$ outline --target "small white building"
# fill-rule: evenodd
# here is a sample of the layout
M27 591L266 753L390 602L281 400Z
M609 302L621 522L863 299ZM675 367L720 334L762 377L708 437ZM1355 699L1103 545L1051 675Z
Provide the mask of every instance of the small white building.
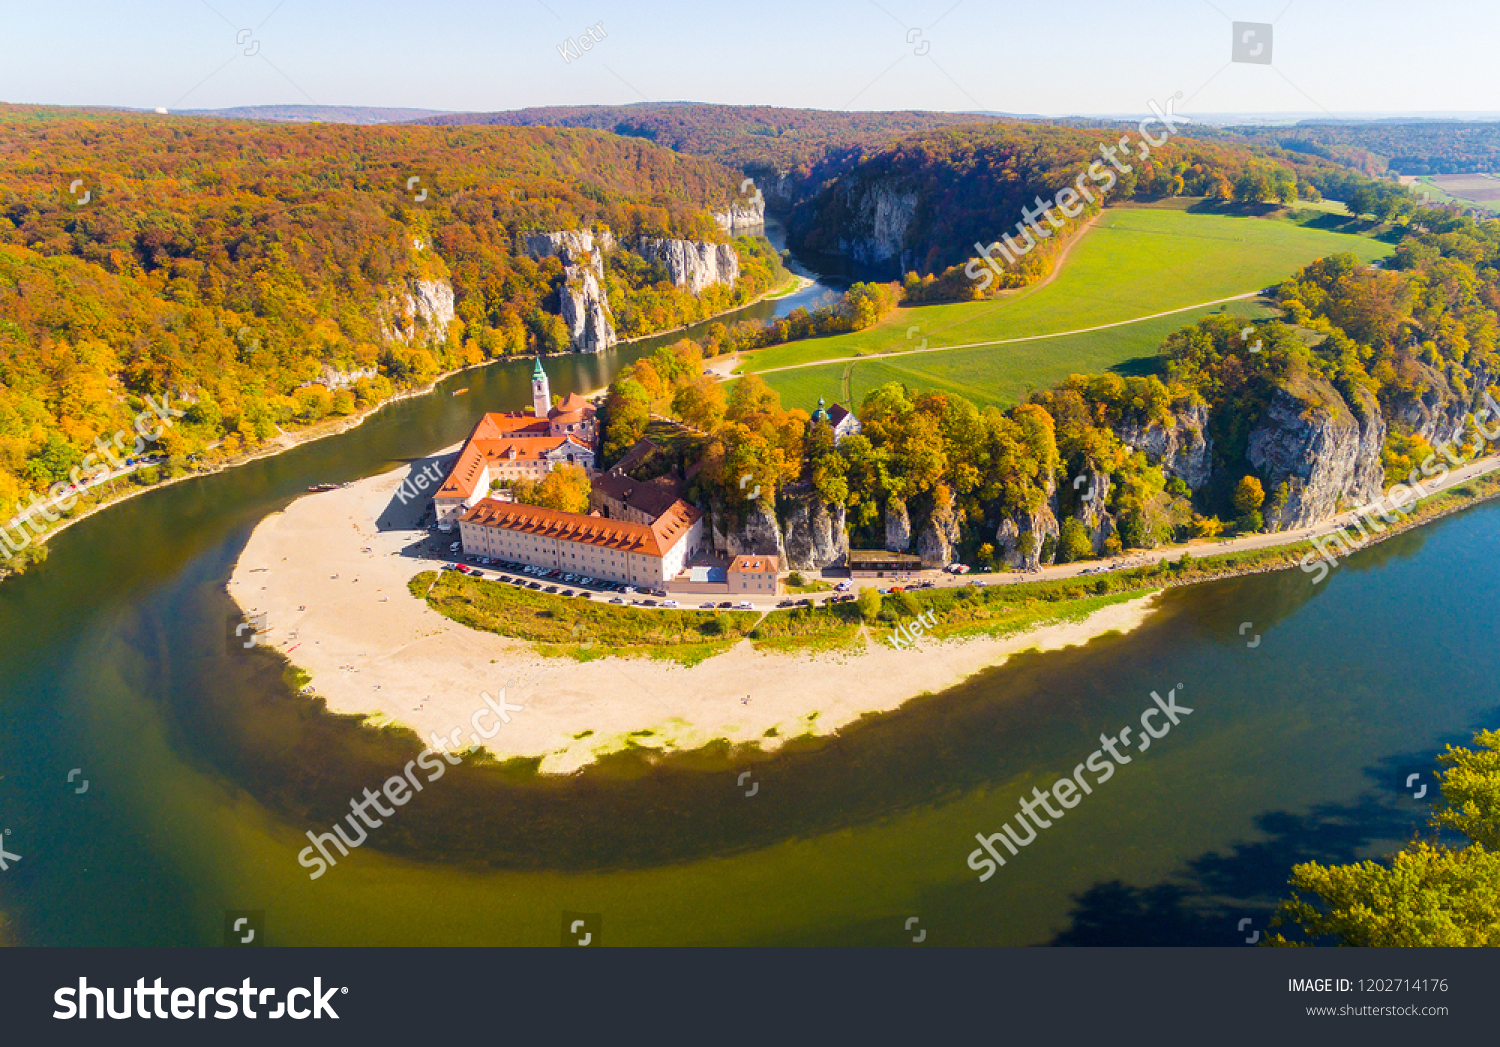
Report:
M825 424L831 427L836 447L847 436L857 434L861 431L862 425L854 413L836 402L831 408L826 406L826 400L820 397L817 407L811 415L812 421L817 424Z

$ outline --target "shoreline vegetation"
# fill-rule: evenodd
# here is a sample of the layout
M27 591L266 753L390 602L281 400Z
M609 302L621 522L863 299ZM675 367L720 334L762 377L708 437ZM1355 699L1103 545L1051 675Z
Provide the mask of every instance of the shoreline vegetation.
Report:
M530 774L566 775L627 752L643 759L753 759L791 744L803 745L949 689L1023 651L1060 649L1142 625L1164 588L1296 567L1311 551L1310 537L1331 532L1339 517L1303 531L1253 536L1262 546L1231 548L1245 539L1207 540L1130 554L1138 565L1080 578L1076 571L1100 568L1101 561L1074 562L1037 581L1015 574L988 575L984 586L959 585L888 595L867 619L856 602L770 612L663 611L573 600L427 568L414 569L409 552L424 539L408 530L374 531L373 521L394 495L404 471L397 470L336 491L303 497L255 528L227 588L246 613L268 615L271 649L287 658L289 673L332 713L361 716L370 727L407 727L421 737L449 737L482 694L506 690L510 701L526 707L484 749L502 766L525 764ZM1473 461L1369 541L1378 542L1500 495L1500 457ZM898 643L918 613L935 622L914 646ZM347 517L370 552L330 522Z
M26 565L46 559L46 543L69 527L132 498L191 479L212 475L289 451L304 444L346 433L360 426L387 406L434 393L445 380L472 370L531 357L520 354L485 360L439 373L427 384L396 391L390 396L337 419L326 418L293 430L280 429L276 435L260 444L211 463L143 484L132 478L142 471L162 466L143 466L130 473L121 475L94 490L103 495L87 505L82 501L34 539L31 549L43 551L33 554L19 571L0 561L0 583L24 573ZM664 337L718 320L764 301L789 296L817 282L791 273L789 280L778 288L771 289L742 304L685 326L619 340L619 346L655 338ZM576 351L539 355L562 359L579 355ZM580 393L589 399L604 392L604 387Z

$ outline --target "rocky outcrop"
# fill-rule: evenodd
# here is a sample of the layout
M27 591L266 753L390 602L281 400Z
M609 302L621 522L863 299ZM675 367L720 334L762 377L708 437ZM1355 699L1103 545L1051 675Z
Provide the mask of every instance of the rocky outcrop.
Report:
M579 352L598 352L617 344L617 339L604 286L604 253L616 247L613 235L607 230L601 230L597 236L590 230L564 230L551 232L522 233L520 238L525 251L533 258L556 257L563 262L564 284L559 289L559 311L570 332L572 350Z
M755 196L746 203L733 203L726 211L714 213L714 219L724 232L732 236L758 233L764 229L765 217L765 202L758 190Z
M531 258L557 257L567 266L576 265L587 262L598 280L604 280L603 252L614 246L613 236L605 229L597 240L594 233L589 230L562 230L550 232L533 232L520 234L521 245Z
M959 521L952 495L945 487L940 487L934 497L934 503L918 532L917 551L924 564L946 566L954 560L954 550L960 539Z
M884 515L885 534L884 547L887 551L904 552L910 548L911 540L911 526L907 506L902 500L893 497L888 500Z
M1413 390L1400 392L1387 404L1387 415L1394 430L1420 437L1429 444L1455 440L1465 429L1466 419L1477 392L1486 388L1489 382L1488 373L1474 375L1472 389L1457 388L1439 369L1424 363L1416 363L1417 374L1407 379Z
M1080 498L1080 504L1074 515L1088 531L1094 555L1102 554L1108 536L1115 532L1115 521L1107 509L1110 486L1109 475L1096 467L1095 462L1089 461L1080 476L1074 479L1073 485Z
M323 364L318 378L311 381L302 383L302 387L317 385L322 386L332 392L352 385L362 379L374 380L379 374L378 368L374 367L349 371L341 371L328 364Z
M790 494L786 497L783 530L784 567L789 570L817 570L846 563L849 547L845 524L845 507L841 504L826 505L812 490Z
M593 269L582 265L565 266L565 283L559 290L561 315L569 329L573 351L580 352L598 352L617 344L617 339L607 305L606 295Z
M454 319L454 293L447 280L423 278L413 281L408 291L393 295L387 304L386 313L380 322L380 329L385 339L391 341L432 343L445 341L448 334L448 326Z
M1177 476L1191 488L1195 489L1207 483L1212 473L1212 442L1204 436L1208 421L1208 410L1205 404L1200 403L1175 412L1169 424L1153 421L1145 425L1130 425L1118 427L1114 431L1121 444L1130 450L1144 453L1153 465L1159 465L1167 477Z
M1049 537L1055 542L1060 534L1060 526L1056 513L1055 492L1049 491L1049 497L1034 510L1022 509L1013 512L1002 519L997 529L995 543L1001 560L1012 568L1023 570L1038 567L1043 546ZM1026 550L1023 535L1031 535L1030 548Z
M728 557L743 555L774 555L786 563L786 551L774 508L767 499L758 499L750 502L742 519L726 508L722 501L716 499L711 503L712 539L715 552Z
M711 537L715 552L726 557L742 555L776 555L786 570L816 571L846 563L849 548L845 525L845 508L838 504L824 504L811 487L781 493L778 499L780 513L767 499L758 499L750 503L742 518L716 498L711 504Z
M1352 406L1326 381L1303 379L1293 388L1278 388L1256 428L1248 436L1247 460L1264 477L1267 494L1272 495L1284 483L1287 488L1285 502L1277 507L1269 498L1264 515L1269 530L1299 529L1336 513L1344 503L1358 506L1382 494L1384 473L1379 456L1386 437L1386 424L1374 399L1366 393Z
M637 252L649 262L661 262L666 269L670 280L675 286L688 288L695 295L701 293L706 287L717 284L733 287L739 276L739 262L737 254L731 245L694 241L643 237L638 240Z

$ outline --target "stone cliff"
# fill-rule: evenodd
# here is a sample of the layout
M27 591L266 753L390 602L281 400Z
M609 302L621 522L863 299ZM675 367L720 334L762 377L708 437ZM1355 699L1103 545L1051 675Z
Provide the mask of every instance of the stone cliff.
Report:
M1382 495L1384 474L1380 458L1387 430L1377 402L1366 392L1351 406L1330 384L1320 379L1302 379L1288 387L1278 388L1248 440L1247 459L1265 479L1266 493L1271 496L1284 483L1287 489L1284 504L1277 506L1268 498L1265 514L1267 529L1280 530L1300 528L1335 514L1343 503L1362 504Z
M553 232L523 233L520 238L527 253L533 258L558 257L564 266L564 284L559 289L560 313L570 332L572 350L580 352L598 352L617 344L617 339L604 286L604 253L615 246L614 237L605 229L597 237L590 230L563 230Z
M765 219L765 199L758 193L749 202L732 204L725 212L716 212L713 217L723 231L732 236L747 234L758 234L764 229Z
M1165 475L1179 477L1191 488L1196 489L1207 483L1212 473L1212 443L1203 435L1208 423L1208 410L1206 405L1199 403L1177 412L1167 426L1154 420L1146 425L1121 426L1113 431L1122 444L1132 451L1143 452L1152 464L1161 466Z
M781 518L768 500L760 499L750 503L743 520L716 499L710 504L711 532L714 551L724 556L751 555L774 555L780 557L784 570L820 570L825 567L840 565L846 561L848 549L844 506L824 504L809 487L782 493L778 500Z
M382 334L388 341L439 343L447 340L449 324L454 320L454 292L446 279L415 279L407 290L392 295L380 324Z
M739 276L739 259L732 245L695 241L641 237L636 251L649 262L661 262L667 270L670 281L676 286L688 288L695 295L701 293L706 287L717 284L733 287Z

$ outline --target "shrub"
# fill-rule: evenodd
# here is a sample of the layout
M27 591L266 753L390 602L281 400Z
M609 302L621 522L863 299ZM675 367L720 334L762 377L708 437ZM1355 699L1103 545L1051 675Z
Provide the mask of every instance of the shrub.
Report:
M1092 553L1092 542L1086 527L1076 518L1069 517L1062 522L1061 535L1057 555L1058 563L1066 563L1089 557Z

